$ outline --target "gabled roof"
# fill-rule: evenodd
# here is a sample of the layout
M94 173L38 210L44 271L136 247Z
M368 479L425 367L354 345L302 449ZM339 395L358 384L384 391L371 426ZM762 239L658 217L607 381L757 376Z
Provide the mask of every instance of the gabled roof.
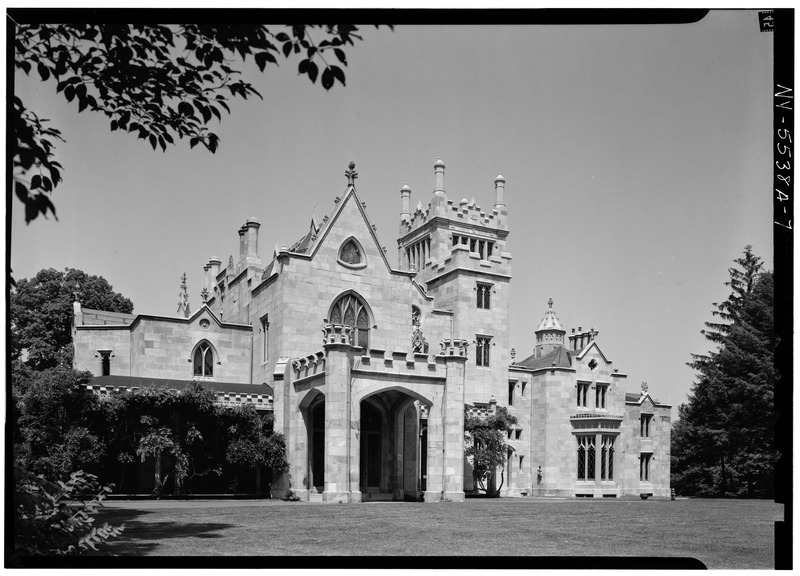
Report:
M312 238L305 253L312 258L323 243L327 235L334 225L348 201L352 200L360 213L365 223L368 232L377 247L377 250L387 269L391 273L399 274L407 276L412 276L412 274L406 272L393 270L382 248L374 227L368 217L353 185L349 185L343 196L341 198L328 221L319 229L315 240Z
M567 368L571 368L573 363L572 360L573 353L563 346L559 346L544 356L538 358L533 355L521 361L514 364L515 367L520 367L532 370L544 369L554 367Z
M593 340L590 344L585 347L577 356L578 359L582 359L588 352L593 346L601 357L607 364L612 363L605 356L597 344L597 340Z

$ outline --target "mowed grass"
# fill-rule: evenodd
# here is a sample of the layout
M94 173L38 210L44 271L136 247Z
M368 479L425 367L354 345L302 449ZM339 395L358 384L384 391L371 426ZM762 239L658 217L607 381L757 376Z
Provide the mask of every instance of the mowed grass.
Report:
M763 569L774 568L774 522L783 518L783 506L772 501L691 499L667 500L624 500L504 498L499 500L471 499L463 503L366 503L358 505L330 505L273 501L165 501L111 502L98 516L99 522L126 523L125 533L111 545L114 553L125 556L316 556L320 555L465 556L538 556L691 557L702 561L708 568Z

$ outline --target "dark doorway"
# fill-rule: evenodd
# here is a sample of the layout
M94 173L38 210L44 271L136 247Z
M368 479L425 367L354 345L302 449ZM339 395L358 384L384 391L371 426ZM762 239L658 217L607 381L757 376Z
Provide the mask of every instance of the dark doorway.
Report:
M316 488L320 491L324 490L325 448L325 406L324 402L320 402L311 408L311 421L312 425L310 453L311 457L311 464L312 486Z
M360 456L361 484L362 491L380 489L381 471L381 460L382 452L381 448L383 419L380 410L369 402L365 401L361 405L361 433Z

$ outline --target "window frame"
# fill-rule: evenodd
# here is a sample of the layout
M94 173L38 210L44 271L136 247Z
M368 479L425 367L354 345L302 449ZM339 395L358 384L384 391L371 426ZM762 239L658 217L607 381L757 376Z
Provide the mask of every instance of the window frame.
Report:
M193 378L197 378L207 380L211 380L215 377L214 373L215 371L214 365L220 363L216 360L218 356L214 347L208 340L204 339L195 344L190 360L192 364L192 372ZM198 353L200 355L200 373L198 373L197 368ZM210 356L210 362L206 361L208 356ZM206 370L210 367L210 373Z
M491 310L491 295L494 285L489 283L479 281L476 284L477 299L476 304L477 309L487 310Z
M260 318L262 337L261 349L262 354L262 358L261 363L266 365L269 361L269 314L266 314Z
M339 247L337 254L337 262L344 267L351 269L361 269L367 266L366 254L362 244L355 236L351 235L343 241ZM356 263L351 263L346 261L342 258L344 249L351 244L354 245L360 257L360 261Z
M479 367L487 368L491 367L491 358L490 349L492 340L492 336L482 335L476 335L476 339L475 343L476 347L476 366Z
M328 322L331 324L346 325L351 327L352 345L361 347L365 350L368 350L370 346L370 339L374 318L370 308L365 299L353 290L349 290L341 294L334 299L329 309L328 316ZM347 299L350 299L357 304L353 313L353 325L344 322L350 309L349 302L347 308L342 308L340 303ZM334 314L338 306L341 317L338 322L334 321ZM359 326L359 322L363 313L366 320L366 326Z

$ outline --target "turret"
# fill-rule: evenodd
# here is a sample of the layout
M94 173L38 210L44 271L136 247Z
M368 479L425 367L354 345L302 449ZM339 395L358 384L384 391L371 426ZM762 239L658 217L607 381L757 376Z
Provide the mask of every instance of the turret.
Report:
M564 337L566 333L557 316L554 310L552 310L553 302L552 297L548 301L549 308L546 313L540 324L535 332L537 342L534 351L535 357L542 357L558 347L564 345Z

